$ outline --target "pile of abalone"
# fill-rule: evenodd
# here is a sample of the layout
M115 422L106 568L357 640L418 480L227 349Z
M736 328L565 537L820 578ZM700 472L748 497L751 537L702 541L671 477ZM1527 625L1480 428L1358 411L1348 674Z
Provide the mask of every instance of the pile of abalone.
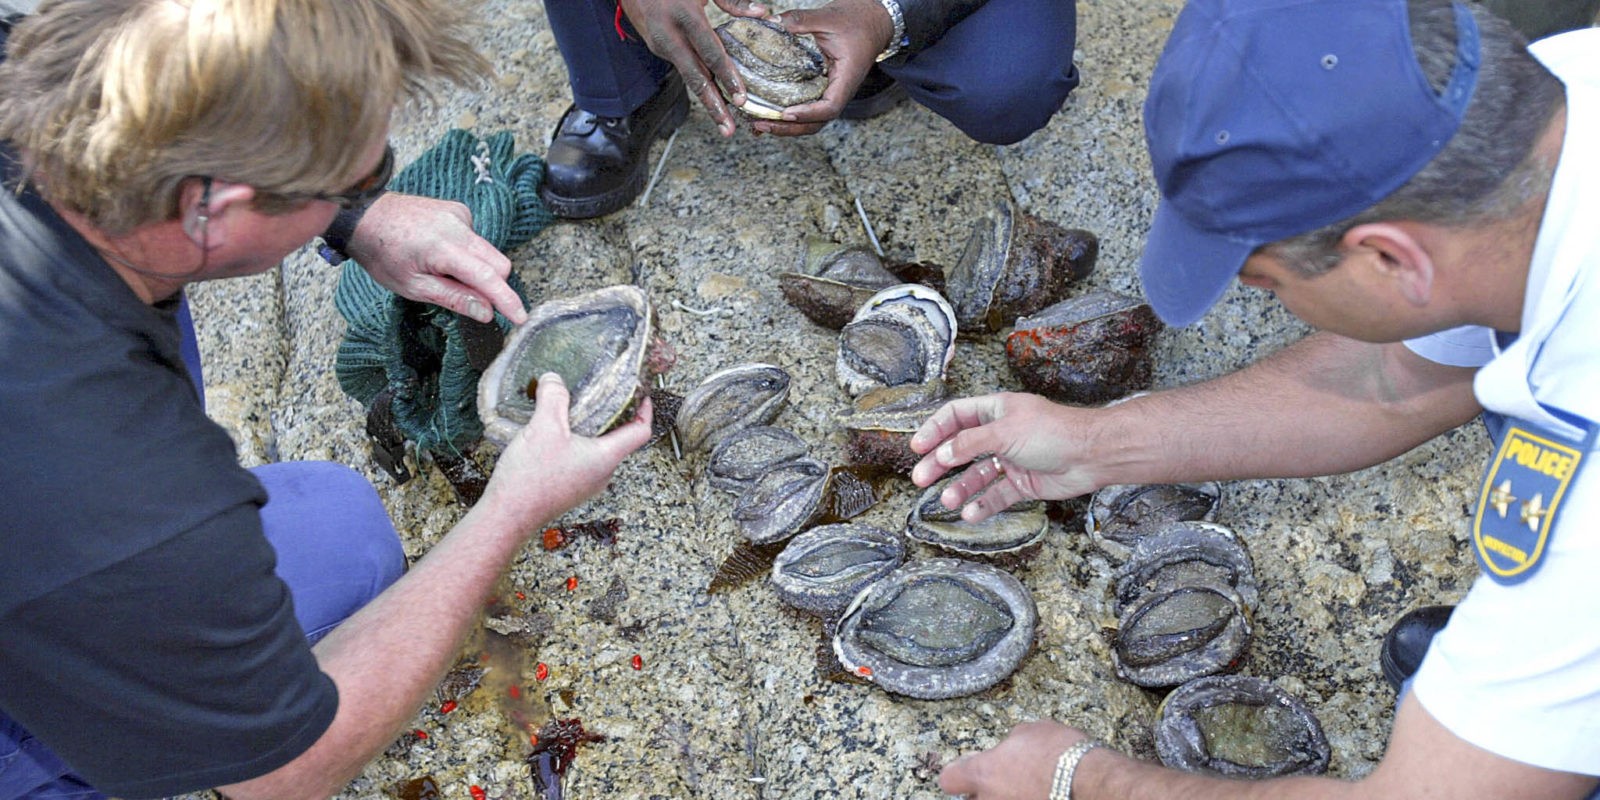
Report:
M1167 766L1221 776L1253 778L1325 772L1331 750L1318 722L1301 700L1260 678L1224 675L1240 666L1252 638L1251 614L1259 600L1253 563L1242 541L1231 529L1212 521L1222 497L1217 483L1168 485L1113 485L1094 493L1086 517L1086 533L1118 567L1113 582L1113 607L1119 616L1112 651L1118 675L1139 686L1155 689L1175 687L1163 702L1153 731L1158 755Z

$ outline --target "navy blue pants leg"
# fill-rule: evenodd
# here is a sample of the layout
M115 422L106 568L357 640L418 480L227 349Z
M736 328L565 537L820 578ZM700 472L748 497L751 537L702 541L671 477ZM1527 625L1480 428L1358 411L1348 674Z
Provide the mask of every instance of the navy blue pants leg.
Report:
M639 107L654 94L661 82L674 68L671 63L652 54L630 24L624 21L623 26L629 37L624 42L615 30L616 0L547 0L545 7L552 32L566 65L575 106L600 117L623 117Z
M1013 144L1045 126L1080 80L1072 59L1075 46L1076 7L1072 0L990 0L925 51L884 61L881 68L902 84L913 99L946 119L977 141L995 144Z
M884 62L883 69L903 84L912 98L950 121L978 142L1014 144L1045 125L1079 81L1072 59L1075 42L1076 10L1073 0L991 0L924 51ZM614 28L615 4L610 0L546 0L547 16L568 69L575 105L598 116L621 117L639 107L653 92L672 65L650 53L630 26L623 24L633 39L621 42Z

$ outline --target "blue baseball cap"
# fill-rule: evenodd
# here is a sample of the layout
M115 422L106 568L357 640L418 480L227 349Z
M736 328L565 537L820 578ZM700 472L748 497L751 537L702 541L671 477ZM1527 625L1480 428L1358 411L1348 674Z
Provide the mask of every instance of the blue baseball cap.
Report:
M1195 322L1222 296L1250 253L1259 246L1313 230L1368 209L1412 177L1438 153L1455 132L1476 86L1479 57L1478 28L1469 11L1456 1L1457 49L1454 71L1442 93L1433 89L1413 56L1406 0L1190 0L1178 17L1152 77L1144 109L1146 138L1161 196L1141 261L1141 279L1149 302L1163 320L1177 327Z

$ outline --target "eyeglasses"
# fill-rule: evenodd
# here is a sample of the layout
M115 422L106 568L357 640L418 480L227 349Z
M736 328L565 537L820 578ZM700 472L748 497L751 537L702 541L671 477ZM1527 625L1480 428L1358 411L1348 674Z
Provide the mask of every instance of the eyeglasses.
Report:
M316 199L331 202L345 209L362 208L371 204L382 194L393 176L394 170L394 156L392 145L386 143L382 158L374 170L345 191L337 193L294 193L278 194L277 196L292 200L303 199Z

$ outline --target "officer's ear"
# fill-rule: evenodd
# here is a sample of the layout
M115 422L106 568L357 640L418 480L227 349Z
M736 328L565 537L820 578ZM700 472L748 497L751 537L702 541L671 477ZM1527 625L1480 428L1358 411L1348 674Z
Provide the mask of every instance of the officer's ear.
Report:
M1409 227L1402 224L1379 222L1357 225L1346 232L1340 242L1346 252L1355 256L1354 262L1374 271L1376 276L1392 282L1403 298L1412 305L1419 307L1427 305L1433 294L1435 274L1435 264L1428 250Z

